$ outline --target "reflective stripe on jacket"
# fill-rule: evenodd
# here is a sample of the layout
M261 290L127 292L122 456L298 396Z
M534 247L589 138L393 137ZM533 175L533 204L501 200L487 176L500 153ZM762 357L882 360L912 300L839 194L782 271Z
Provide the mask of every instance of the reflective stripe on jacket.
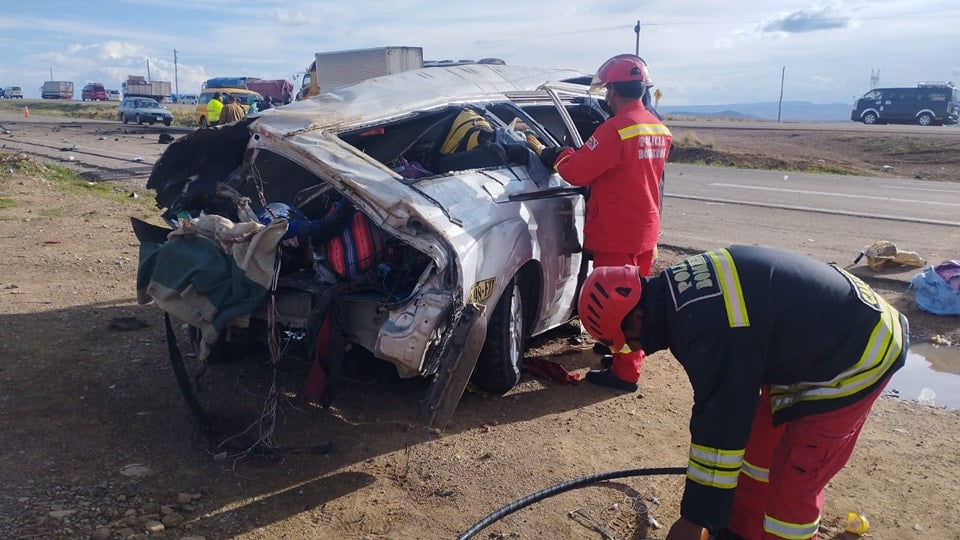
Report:
M585 247L593 252L640 253L651 250L656 246L660 230L659 185L672 140L669 130L651 113L645 109L640 100L623 106L615 115L599 126L579 150L562 153L554 167L566 182L579 186L590 186L585 227Z
M662 317L645 317L644 323L667 337L664 343L646 343L655 337L645 338L644 347L648 355L667 345L686 371L694 391L694 405L690 422L691 440L686 486L680 514L695 522L724 526L728 518L761 386L770 385L774 425L803 416L838 410L870 394L904 364L910 334L906 319L858 278L839 268L797 254L754 246L734 246L684 259L647 282L641 303L646 313L662 313Z

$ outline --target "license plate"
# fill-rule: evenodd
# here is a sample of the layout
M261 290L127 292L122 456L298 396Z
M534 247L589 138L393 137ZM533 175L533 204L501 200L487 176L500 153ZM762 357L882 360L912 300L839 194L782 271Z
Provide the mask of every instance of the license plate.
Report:
M163 121L163 116L161 115L157 115L157 118L156 116L157 121Z

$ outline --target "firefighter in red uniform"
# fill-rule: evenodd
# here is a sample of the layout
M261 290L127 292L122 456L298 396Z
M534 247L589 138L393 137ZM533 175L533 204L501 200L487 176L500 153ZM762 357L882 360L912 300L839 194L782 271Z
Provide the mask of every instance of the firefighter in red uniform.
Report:
M910 340L907 320L861 280L840 268L804 256L757 246L735 246L687 258L651 278L642 278L636 266L597 267L585 281L578 309L584 326L596 339L614 348L642 349L648 354L668 347L687 373L695 395L690 423L691 443L680 519L671 527L666 540L699 540L705 530L718 539L816 539L825 486L847 463L868 413L893 373L903 365Z
M660 230L659 186L672 140L670 132L653 113L644 108L642 98L649 84L648 68L641 58L630 54L622 54L609 59L599 69L593 81L594 87L606 87L605 99L614 115L598 127L580 149L550 147L541 151L541 158L548 167L554 167L564 180L574 186L590 186L585 227L585 249L593 254L593 267L631 265L639 267L644 276L650 274ZM615 350L609 369L591 370L586 378L594 383L630 391L636 391L644 352L623 353Z

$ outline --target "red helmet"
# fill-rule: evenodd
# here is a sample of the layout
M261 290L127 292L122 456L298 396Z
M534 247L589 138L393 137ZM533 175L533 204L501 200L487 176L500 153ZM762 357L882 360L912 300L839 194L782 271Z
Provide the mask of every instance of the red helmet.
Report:
M586 278L579 297L578 314L582 324L593 337L617 352L623 349L626 340L620 325L626 316L640 301L642 284L637 266L620 266L598 267Z
M651 85L648 68L644 60L638 56L631 54L620 54L609 59L601 65L591 83L591 86L598 88L610 83L616 82L641 81L645 87Z

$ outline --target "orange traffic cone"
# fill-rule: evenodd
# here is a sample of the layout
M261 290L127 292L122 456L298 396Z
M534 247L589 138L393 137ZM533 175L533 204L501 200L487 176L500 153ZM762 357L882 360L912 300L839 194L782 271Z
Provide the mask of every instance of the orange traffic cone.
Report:
M28 106L24 106L24 116L25 118L29 118L30 116L30 114Z

